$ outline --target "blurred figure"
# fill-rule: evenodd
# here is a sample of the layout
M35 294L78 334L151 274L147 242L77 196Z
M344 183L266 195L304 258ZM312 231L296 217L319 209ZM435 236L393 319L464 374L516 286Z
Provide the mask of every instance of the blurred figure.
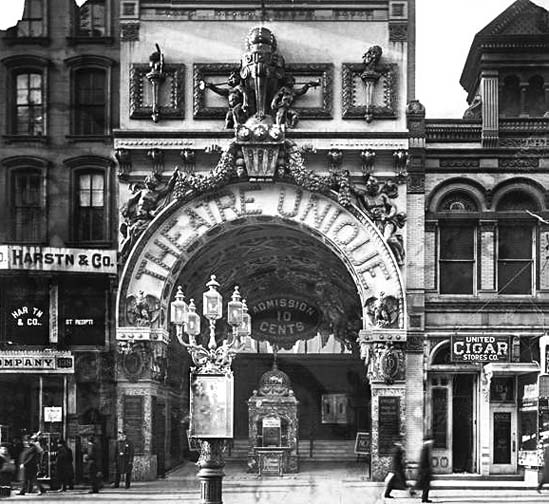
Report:
M543 469L540 481L537 488L537 493L541 493L542 486L549 483L549 440L544 438L543 445Z
M102 476L101 467L101 451L99 443L93 435L89 435L88 441L85 454L84 455L84 461L89 477L91 485L90 493L98 493L101 483Z
M26 435L23 440L23 450L20 456L20 469L22 472L22 488L18 495L25 495L26 492L33 493L35 484L38 488L40 496L45 492L45 490L37 479L38 470L43 451L38 441L38 435L35 434L30 438Z
M66 491L68 486L69 489L73 489L74 472L73 467L73 455L72 451L64 439L60 439L55 461L57 470L57 476L60 486L59 491Z
M0 446L0 497L10 497L11 493L11 481L13 477L15 470L15 464L13 460L10 456L7 446Z
M116 446L116 474L114 486L115 488L119 488L121 476L125 474L125 488L130 488L131 480L131 474L133 467L134 448L132 442L128 440L125 432L120 430Z
M420 456L418 472L418 476L416 484L416 488L422 490L422 502L426 502L429 503L433 501L429 499L430 486L432 479L432 448L434 441L432 437L428 435L425 437Z

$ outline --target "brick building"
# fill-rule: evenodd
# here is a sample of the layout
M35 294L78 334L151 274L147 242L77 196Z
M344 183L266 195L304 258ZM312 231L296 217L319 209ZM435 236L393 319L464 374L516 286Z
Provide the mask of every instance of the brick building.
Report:
M22 21L0 34L1 59L0 114L0 367L0 390L3 398L0 410L0 429L3 442L40 430L44 435L41 441L48 452L41 472L50 478L53 467L50 463L59 437L65 437L74 449L79 474L81 440L90 433L98 434L104 446L105 464L109 455L109 440L114 439L114 373L112 345L114 338L113 310L116 281L117 220L114 163L112 156L112 131L118 124L118 79L119 67L118 2L110 0L89 0L79 7L72 1L26 0Z

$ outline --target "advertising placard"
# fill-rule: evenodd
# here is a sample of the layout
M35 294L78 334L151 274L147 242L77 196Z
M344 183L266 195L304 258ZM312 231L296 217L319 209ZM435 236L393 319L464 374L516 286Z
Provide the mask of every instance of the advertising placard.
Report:
M455 335L451 337L451 360L454 362L483 362L510 361L510 336L473 336Z

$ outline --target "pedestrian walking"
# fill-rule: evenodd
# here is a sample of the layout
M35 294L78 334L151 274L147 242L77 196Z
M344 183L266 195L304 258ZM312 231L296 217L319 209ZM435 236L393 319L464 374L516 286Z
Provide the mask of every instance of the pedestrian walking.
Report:
M123 431L119 431L118 439L116 445L116 473L114 487L118 489L122 475L125 475L125 487L126 489L130 488L131 482L131 475L133 467L134 448L132 442L127 439L127 434Z
M432 450L433 440L431 436L427 436L424 440L421 451L417 477L416 488L422 490L422 502L430 503L429 494L432 477Z
M544 484L549 484L549 440L545 439L544 441L543 460L543 468L541 478L537 487L537 492L540 493L542 488Z
M101 449L99 443L93 435L89 435L88 441L85 454L84 455L84 461L88 473L91 486L89 493L98 493L100 488L102 476L103 476L101 469Z
M384 496L386 498L395 498L391 494L392 489L401 490L406 490L407 488L405 472L404 451L402 443L402 436L400 436L394 441L394 445L392 451L392 459L391 470L388 474L385 480L386 482L386 486Z
M0 446L0 497L11 497L11 482L16 468L13 459L10 458L9 449L5 446Z
M22 488L18 495L25 495L25 493L33 493L35 484L38 488L40 496L46 492L44 488L37 479L38 471L43 451L38 441L38 435L35 434L30 438L26 435L23 440L23 450L20 456L20 468L22 475Z
M67 490L67 488L72 489L74 484L73 455L72 451L64 439L60 439L55 460L57 473L57 478L60 486L59 491L63 492Z

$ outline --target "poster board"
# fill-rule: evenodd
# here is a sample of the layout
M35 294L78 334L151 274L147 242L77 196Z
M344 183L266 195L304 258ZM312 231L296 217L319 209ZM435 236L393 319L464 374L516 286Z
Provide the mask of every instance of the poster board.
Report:
M358 455L371 455L371 436L370 432L357 432L355 442L354 453Z
M378 399L378 445L379 455L383 456L387 456L391 454L394 441L399 435L400 431L400 398L395 396L380 396Z
M191 374L190 410L190 436L201 439L215 438L220 439L233 439L233 405L234 383L232 375L199 374Z

